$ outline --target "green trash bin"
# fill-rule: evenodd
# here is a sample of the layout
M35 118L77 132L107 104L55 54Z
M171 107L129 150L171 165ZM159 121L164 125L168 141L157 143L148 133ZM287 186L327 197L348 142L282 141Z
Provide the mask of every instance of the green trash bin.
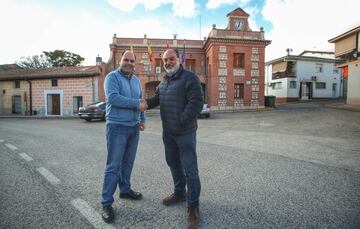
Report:
M265 106L268 107L275 107L276 97L277 96L265 96Z

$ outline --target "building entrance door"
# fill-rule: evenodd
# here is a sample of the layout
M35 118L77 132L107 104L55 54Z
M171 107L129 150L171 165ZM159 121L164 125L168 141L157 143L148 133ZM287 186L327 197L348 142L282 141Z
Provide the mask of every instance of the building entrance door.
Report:
M60 94L48 94L47 97L47 115L60 115Z
M332 97L336 97L336 93L337 85L336 83L333 83L332 88Z
M12 97L12 113L15 114L21 114L21 96L17 95L13 96Z
M300 85L300 99L303 100L307 100L312 98L312 82L301 82Z

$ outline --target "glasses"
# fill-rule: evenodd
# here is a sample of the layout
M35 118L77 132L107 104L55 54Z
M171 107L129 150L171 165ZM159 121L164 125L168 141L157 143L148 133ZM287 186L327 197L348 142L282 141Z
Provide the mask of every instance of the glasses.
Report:
M164 63L165 62L170 61L175 61L176 58L174 57L171 57L167 58L163 58Z
M135 61L136 60L131 60L126 58L122 61L127 62L134 63Z

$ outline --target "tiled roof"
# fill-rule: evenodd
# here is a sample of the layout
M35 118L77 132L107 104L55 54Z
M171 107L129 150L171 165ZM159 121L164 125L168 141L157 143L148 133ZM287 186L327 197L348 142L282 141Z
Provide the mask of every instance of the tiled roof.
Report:
M17 69L21 69L21 67L16 64L2 64L4 65L0 65L0 70L6 70Z
M86 77L92 76L96 76L101 74L101 69L97 66L73 66L71 67L59 67L39 69L20 69L4 70L0 70L0 81L11 80L18 80L37 79L60 78Z

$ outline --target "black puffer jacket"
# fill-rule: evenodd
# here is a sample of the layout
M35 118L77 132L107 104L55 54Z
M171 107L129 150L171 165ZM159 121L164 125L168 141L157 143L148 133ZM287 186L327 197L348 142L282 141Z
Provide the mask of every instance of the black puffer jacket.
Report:
M180 68L174 76L165 76L158 86L156 92L156 94L153 98L147 99L148 107L150 109L160 104L160 111L163 127L164 130L168 131L172 134L177 135L188 133L197 129L197 117L202 109L204 101L202 89L198 77L193 73L184 69L180 65Z

